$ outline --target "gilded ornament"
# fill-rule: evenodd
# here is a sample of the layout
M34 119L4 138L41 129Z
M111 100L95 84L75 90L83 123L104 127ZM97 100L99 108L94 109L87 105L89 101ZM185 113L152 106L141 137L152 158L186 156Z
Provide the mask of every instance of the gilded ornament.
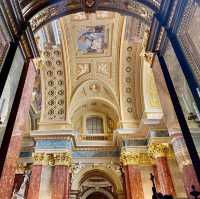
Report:
M151 164L151 159L148 154L148 153L137 152L127 151L122 151L120 157L120 161L124 166L129 165L147 165Z
M129 67L126 67L126 70L125 68L126 72L131 72L131 67L127 66Z
M131 88L127 87L126 89L126 93L131 93Z
M127 49L128 52L131 52L132 51L132 47L130 45Z
M127 62L131 62L132 58L131 57L127 57Z
M70 152L66 152L64 153L56 153L52 156L54 156L55 164L56 165L58 165L69 166L67 167L71 166L72 159L71 154Z
M32 156L34 164L35 165L43 165L44 161L43 163L45 154L43 153L33 153Z
M154 143L150 145L148 149L148 151L149 155L155 158L160 157L167 157L167 156L169 152L169 145L165 143L161 143L155 144L157 143Z

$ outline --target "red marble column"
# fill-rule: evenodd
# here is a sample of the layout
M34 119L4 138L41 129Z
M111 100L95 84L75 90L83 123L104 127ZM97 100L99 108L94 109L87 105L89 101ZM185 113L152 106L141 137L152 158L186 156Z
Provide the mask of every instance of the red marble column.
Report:
M155 183L157 192L161 192L159 179L158 176L158 171L156 165L153 165L153 174L155 178Z
M170 171L168 164L167 159L166 157L157 157L155 161L156 162L156 166L158 171L158 177L160 184L161 192L164 194L171 195L175 196L176 195Z
M140 168L139 170L138 166L134 165L128 165L127 167L129 179L129 183L131 199L144 199L144 195L143 191L141 175Z
M183 174L183 179L186 192L189 199L193 199L193 198L190 194L191 190L192 192L191 186L194 185L197 191L200 191L200 185L197 178L195 171L192 165L185 165L182 170Z
M56 167L55 165L53 172L52 189L52 199L68 199L69 193L69 168L67 166L57 165Z
M124 177L125 183L126 197L127 199L131 199L130 186L129 178L128 171L128 166L124 166Z
M172 138L172 144L177 162L181 171L182 171L183 181L186 193L188 198L192 198L190 194L191 190L192 191L191 187L193 184L196 188L196 190L200 191L200 185L197 178L191 159L189 154L183 137L181 131L170 131L170 134Z
M29 186L27 199L39 199L40 184L41 176L42 169L42 165L34 165L32 168L32 170Z
M12 194L13 185L14 185L15 172L20 151L21 147L22 138L25 131L26 122L28 117L32 96L32 91L35 79L36 72L33 64L31 60L29 66L22 94L20 101L19 107L16 118L8 150L5 161L3 170L0 181L0 198L3 199L10 199Z

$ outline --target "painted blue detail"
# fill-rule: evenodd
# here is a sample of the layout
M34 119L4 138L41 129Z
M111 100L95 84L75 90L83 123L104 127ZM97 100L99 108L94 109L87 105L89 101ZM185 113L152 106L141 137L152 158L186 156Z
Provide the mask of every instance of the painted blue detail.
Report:
M20 152L20 158L23 158L32 157L32 152L28 151L23 151L25 152Z
M36 142L36 149L71 149L72 145L72 142L68 140L40 140Z
M120 155L120 151L118 150L115 150L111 151L75 151L72 153L72 157L75 158L90 157L119 157Z

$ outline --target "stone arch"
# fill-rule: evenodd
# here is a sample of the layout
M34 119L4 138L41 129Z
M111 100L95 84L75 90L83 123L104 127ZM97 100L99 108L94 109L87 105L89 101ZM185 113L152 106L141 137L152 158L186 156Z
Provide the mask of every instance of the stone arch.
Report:
M28 1L26 4L26 1L23 5L19 5L22 7L22 11L23 15L26 20L26 21L30 21L32 28L34 31L36 30L45 24L54 19L69 14L85 11L84 5L83 1L67 1L61 0L63 1L55 2L43 1L43 2L39 4L36 0L36 2ZM160 4L159 1L145 0L139 0L135 1L129 1L123 2L125 1L114 2L110 1L106 2L96 1L96 5L93 9L98 10L113 11L118 12L122 14L128 15L139 18L144 21L144 22L149 24L154 13L159 11ZM150 18L148 14L145 14L144 10L148 10L146 11L152 14L150 14Z
M89 173L94 172L98 172L104 174L111 182L115 188L116 189L116 193L120 193L123 192L123 187L119 177L116 172L112 168L104 167L106 166L102 166L96 165L98 166L88 166L84 168L81 169L78 173L73 176L73 179L71 187L72 190L79 190L80 183L82 182L82 181Z

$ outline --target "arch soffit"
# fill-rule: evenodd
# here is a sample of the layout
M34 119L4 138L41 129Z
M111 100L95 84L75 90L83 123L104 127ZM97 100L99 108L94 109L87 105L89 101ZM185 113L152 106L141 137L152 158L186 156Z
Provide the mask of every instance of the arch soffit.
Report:
M96 80L88 80L81 84L75 91L71 98L70 109L70 115L72 116L74 111L75 111L81 106L85 104L87 104L88 101L95 100L102 101L114 110L119 118L120 118L120 110L118 100L113 91L109 86L102 81L98 80L94 79ZM101 91L103 88L108 90L109 94L109 96L105 95L100 91L96 91L100 93L98 97L94 96L93 96L92 92L91 92L85 89L86 88L88 89L90 85L95 85L99 86L101 86ZM82 98L81 93L83 90L84 88L84 92L88 92L87 96L83 97ZM81 97L81 101L80 99Z
M111 168L109 168L102 166L89 166L80 170L74 177L72 183L71 189L74 190L78 190L81 182L84 177L89 173L94 172L99 172L105 174L105 176L109 179L116 189L117 194L118 193L123 192L123 187L121 183L120 179L116 172Z
M29 1L23 5L23 3L21 7L22 7L22 11L24 16L27 21L30 21L33 31L35 31L45 24L54 19L65 15L79 12L84 11L82 3L80 3L80 0L69 1L63 0L56 3L55 2L57 1L48 1L46 0L41 3L39 0L37 1ZM148 24L152 23L151 22L151 19L154 12L158 12L159 8L160 5L158 1L148 0L141 0L133 1L130 0L126 2L122 1L121 2L105 1L98 1L97 6L96 5L95 10L99 10L114 11L118 12L122 14L128 15L139 18L144 22ZM143 12L145 9L149 11L146 14Z

